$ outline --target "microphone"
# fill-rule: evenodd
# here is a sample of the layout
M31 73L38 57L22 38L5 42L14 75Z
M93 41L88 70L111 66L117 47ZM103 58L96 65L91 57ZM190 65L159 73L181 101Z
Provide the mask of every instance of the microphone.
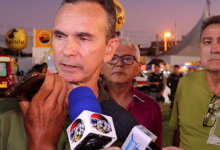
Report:
M143 126L141 125L136 125L138 126L134 126L127 138L122 147L121 150L161 150L161 148L157 146L154 142L156 141L157 137L151 132Z
M102 112L101 108L95 95L91 89L87 87L80 87L76 88L70 92L68 100L69 100L68 106L69 110L69 116L71 121L73 121L85 110L87 110L101 114Z
M100 103L101 108L102 110L102 114L104 114L112 117L114 124L117 136L119 141L124 142L123 147L122 145L122 150L149 150L162 150L157 145L153 143L157 138L157 137L143 126L138 123L138 122L129 112L119 105L113 100L107 100L109 101L104 101Z
M129 134L131 130L134 126L139 125L138 121L126 110L115 102L114 100L107 100L100 103L100 105L102 110L102 114L109 116L111 116L113 120L115 129L116 131L117 137L120 142L124 142Z
M101 108L93 92L90 88L86 87L78 87L70 92L69 97L69 116L72 123L71 124L67 129L68 140L69 140L71 150L75 149L76 150L96 150L108 147L117 140L117 138L115 130L112 119L111 117L104 115L101 114L102 112Z

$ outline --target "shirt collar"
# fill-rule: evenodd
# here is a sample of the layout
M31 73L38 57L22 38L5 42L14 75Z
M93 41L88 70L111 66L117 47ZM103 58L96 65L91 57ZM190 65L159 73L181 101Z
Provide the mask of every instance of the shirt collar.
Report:
M132 86L131 88L133 95L132 101L130 103L127 108L128 109L134 107L134 101L135 99L139 100L139 101L144 103L145 101L146 100L142 100L139 95L139 91ZM108 91L106 84L103 86L106 91Z
M135 104L135 100L137 100L141 102L145 102L145 101L141 99L138 95L139 95L139 91L137 90L132 86L131 88L133 95L132 101L130 103L127 108L128 111L129 109L134 107Z
M136 98L140 101L143 102L145 102L145 100L142 100L139 96L139 91L132 86L133 97L133 101L135 97Z

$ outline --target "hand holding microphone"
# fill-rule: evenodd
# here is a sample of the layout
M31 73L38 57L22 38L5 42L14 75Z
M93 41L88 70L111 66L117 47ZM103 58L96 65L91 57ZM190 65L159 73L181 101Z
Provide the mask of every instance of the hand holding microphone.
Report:
M61 134L66 118L66 111L64 107L65 98L67 91L67 87L65 82L63 78L57 74L53 74L47 71L45 80L43 84L37 94L33 97L31 102L29 102L24 94L18 98L20 107L21 107L24 119L25 130L26 130L28 141L28 148L32 150L39 149L45 149L43 150L52 149L56 149L57 144Z

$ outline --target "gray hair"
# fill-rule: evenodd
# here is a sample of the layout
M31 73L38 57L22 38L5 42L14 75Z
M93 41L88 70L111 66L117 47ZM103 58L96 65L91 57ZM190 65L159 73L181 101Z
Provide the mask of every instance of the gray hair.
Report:
M119 46L127 46L135 49L136 56L137 62L140 62L140 50L137 45L134 41L128 38L119 38Z

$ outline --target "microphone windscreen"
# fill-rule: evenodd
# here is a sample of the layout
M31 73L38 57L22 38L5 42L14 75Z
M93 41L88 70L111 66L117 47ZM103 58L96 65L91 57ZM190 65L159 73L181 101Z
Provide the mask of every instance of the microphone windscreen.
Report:
M68 103L69 111L69 115L71 122L75 120L84 110L93 111L91 112L100 113L101 115L102 111L101 108L95 95L91 89L87 87L78 87L71 91L69 95L69 105Z
M114 125L116 131L117 137L119 141L124 142L128 136L130 132L134 126L139 125L138 121L126 110L115 102L114 100L107 100L100 103L102 111L102 114L107 115L112 117Z

